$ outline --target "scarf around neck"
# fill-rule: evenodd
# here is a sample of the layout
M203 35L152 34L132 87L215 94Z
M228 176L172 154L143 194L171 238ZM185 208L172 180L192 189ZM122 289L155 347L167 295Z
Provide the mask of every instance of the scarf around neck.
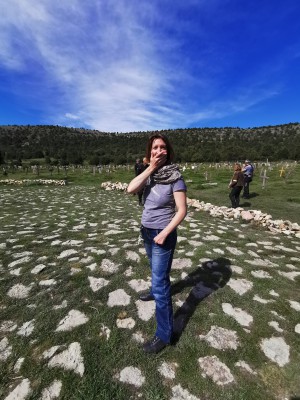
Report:
M182 178L182 176L177 165L175 164L168 164L160 168L152 174L152 178L155 183L163 184L167 184L172 183L176 181L181 178Z

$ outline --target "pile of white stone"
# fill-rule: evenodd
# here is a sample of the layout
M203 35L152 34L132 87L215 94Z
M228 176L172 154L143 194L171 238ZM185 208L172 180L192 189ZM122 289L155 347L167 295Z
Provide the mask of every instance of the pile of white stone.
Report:
M250 222L254 224L260 225L266 228L275 233L283 233L287 235L294 235L300 239L300 227L297 223L293 223L287 220L273 220L272 216L259 210L251 210L247 211L240 207L235 209L224 206L219 207L212 204L197 200L193 199L188 199L187 201L188 205L197 209L198 210L209 212L211 216L216 217L221 217L227 219L241 219L246 222Z
M6 179L4 180L0 180L0 184L9 185L55 185L62 186L66 185L66 180L43 179L26 179L20 180L10 179Z
M100 187L108 191L117 190L126 191L128 187L128 183L114 182L106 181L108 182L103 182Z

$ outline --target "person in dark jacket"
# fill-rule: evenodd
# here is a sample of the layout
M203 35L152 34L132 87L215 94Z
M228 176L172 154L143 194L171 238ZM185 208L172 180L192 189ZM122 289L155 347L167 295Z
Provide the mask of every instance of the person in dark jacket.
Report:
M149 165L149 163L146 157L144 157L142 163L138 162L138 166L136 168L136 176L142 173ZM138 195L138 197L139 205L143 206L143 197L144 189L142 189L137 193Z
M135 171L135 174L136 176L140 174L142 171L141 172L142 165L140 161L140 159L136 159L136 162L134 167Z
M229 184L229 188L231 188L231 191L229 195L230 201L231 199L232 208L236 208L239 207L240 198L240 194L244 186L244 175L242 171L241 165L239 163L235 163L234 168L234 173L232 178Z

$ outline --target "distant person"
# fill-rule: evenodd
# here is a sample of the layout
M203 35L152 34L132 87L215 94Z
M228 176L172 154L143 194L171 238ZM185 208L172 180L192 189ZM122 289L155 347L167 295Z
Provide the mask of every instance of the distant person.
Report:
M151 271L151 287L149 292L140 295L140 300L145 301L155 300L156 312L156 331L154 337L143 345L145 353L157 353L171 343L173 332L173 313L171 293L170 272L177 239L177 227L184 219L187 211L186 198L186 186L178 167L172 163L174 153L168 138L160 133L156 133L149 137L146 151L146 155L150 162L148 167L140 174L131 181L127 189L129 193L138 193L143 187L145 202L142 217L141 231L147 256L149 260Z
M229 185L229 188L231 188L231 191L229 195L230 201L231 199L232 208L236 208L239 207L240 198L240 194L244 186L244 174L243 174L241 165L239 163L235 163L234 166L234 173Z
M136 176L140 174L141 173L141 169L142 165L140 161L140 159L136 159L136 162L134 167L135 171L135 174Z
M245 160L245 163L242 169L242 171L244 175L244 188L242 197L248 199L250 198L249 189L250 182L252 181L254 169L252 165L249 160Z
M145 157L143 158L143 162L140 166L138 175L144 171L149 165L149 162L147 158ZM142 206L144 202L143 203L143 198L144 188L138 192L138 196L139 204L140 205Z

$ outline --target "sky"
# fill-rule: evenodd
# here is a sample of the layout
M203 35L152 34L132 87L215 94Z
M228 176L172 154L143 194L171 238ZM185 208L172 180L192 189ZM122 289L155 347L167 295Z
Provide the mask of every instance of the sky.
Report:
M237 127L244 128L300 122L300 2L295 0L42 0L0 0L0 125L56 125L99 130L105 132L127 132L199 127Z

